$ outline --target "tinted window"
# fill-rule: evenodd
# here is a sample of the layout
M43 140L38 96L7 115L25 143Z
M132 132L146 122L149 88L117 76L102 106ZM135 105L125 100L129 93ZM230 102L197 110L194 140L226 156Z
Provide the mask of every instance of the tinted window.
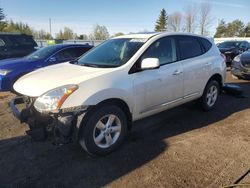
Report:
M212 46L211 41L210 43L207 39L201 38L200 39L201 43L206 53Z
M76 56L74 57L79 57L89 50L91 48L89 47L76 47L78 48L74 48L75 54Z
M183 37L178 37L179 44L180 54L182 60L185 59L194 57L198 56L202 54L202 50L197 38L195 37L185 36L181 36Z
M176 50L175 43L174 39L170 37L165 37L167 38L160 39L152 44L142 56L141 60L145 59L146 58L158 58L160 62L161 65L173 62L177 60L176 54Z
M84 54L87 50L88 52L89 47L75 47L71 48L68 48L61 51L56 54L56 56L57 60L61 61L66 60L76 59L77 58Z
M218 45L219 48L234 48L239 46L240 44L240 42L236 41L225 41L227 42L223 42Z
M56 45L52 46L50 46L42 48L38 50L27 56L28 59L36 60L41 59L47 58L58 50Z
M70 59L74 59L76 56L77 58L76 53L76 52L74 48L69 48L71 49L65 49L59 52L55 55L57 59L57 60L61 61Z
M22 35L16 35L18 36L13 36L15 40L18 45L33 46L37 46L33 39L31 39L33 38L28 36Z

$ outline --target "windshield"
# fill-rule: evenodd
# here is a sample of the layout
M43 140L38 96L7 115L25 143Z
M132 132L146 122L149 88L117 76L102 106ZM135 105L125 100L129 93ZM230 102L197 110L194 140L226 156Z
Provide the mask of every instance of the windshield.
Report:
M78 60L77 64L86 66L99 67L117 67L122 65L126 63L138 50L146 41L146 39L126 38L120 38L118 39L112 39L108 40L95 48L94 49L83 56Z
M47 58L51 55L56 52L57 48L57 46L50 46L46 47L39 49L26 57L29 59L34 60L38 60L42 59Z
M226 48L239 47L240 43L241 42L235 42L237 41L233 42L224 42L219 44L218 47L221 48Z

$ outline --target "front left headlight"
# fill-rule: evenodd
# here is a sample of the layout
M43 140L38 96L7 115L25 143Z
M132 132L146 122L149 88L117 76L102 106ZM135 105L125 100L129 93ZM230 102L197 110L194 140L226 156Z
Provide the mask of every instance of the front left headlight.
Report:
M67 85L51 90L37 98L34 104L34 106L38 111L43 113L46 112L51 112L59 110L64 102L72 93L78 89L78 86L76 85Z
M0 75L4 76L11 72L11 70L1 69L0 70Z

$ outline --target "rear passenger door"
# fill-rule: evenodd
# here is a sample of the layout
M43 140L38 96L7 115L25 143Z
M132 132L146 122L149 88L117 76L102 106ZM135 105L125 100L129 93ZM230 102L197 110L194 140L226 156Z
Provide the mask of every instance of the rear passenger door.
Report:
M205 53L204 45L202 45L203 39L198 37L188 36L177 36L179 55L183 69L184 91L184 98L194 98L199 95L201 95L203 91L204 85L207 81L212 67L212 61L211 57Z

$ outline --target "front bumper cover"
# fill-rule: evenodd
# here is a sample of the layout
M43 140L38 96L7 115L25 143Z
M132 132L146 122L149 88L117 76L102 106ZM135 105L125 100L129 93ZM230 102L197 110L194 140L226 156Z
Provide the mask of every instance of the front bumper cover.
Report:
M25 123L29 125L30 130L25 132L35 140L40 141L45 139L49 135L54 135L57 142L62 143L67 143L72 138L73 140L77 140L78 130L80 126L81 122L83 116L88 109L81 108L75 112L76 108L71 109L75 111L65 112L61 111L57 113L49 114L42 114L34 109L33 105L34 101L32 102L24 96L20 96L13 99L9 102L9 106L11 109L14 116L19 119L21 123ZM25 106L20 110L17 106L19 105Z

